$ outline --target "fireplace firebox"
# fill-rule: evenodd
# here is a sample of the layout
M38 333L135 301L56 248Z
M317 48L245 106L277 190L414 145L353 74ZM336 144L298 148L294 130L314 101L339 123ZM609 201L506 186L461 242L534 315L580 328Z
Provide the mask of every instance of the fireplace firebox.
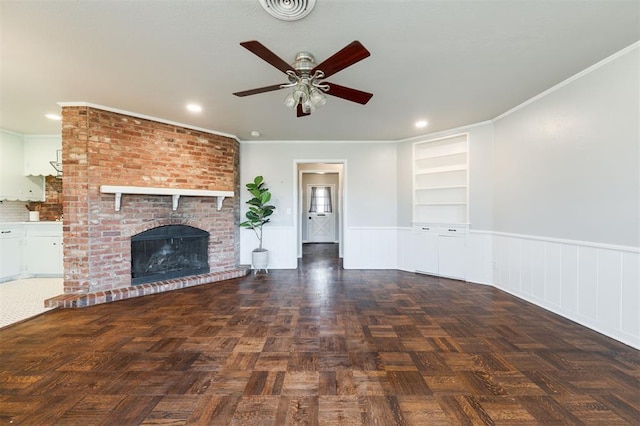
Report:
M131 268L132 284L135 285L206 273L210 272L208 261L208 254L209 232L186 225L166 225L145 231L131 237Z

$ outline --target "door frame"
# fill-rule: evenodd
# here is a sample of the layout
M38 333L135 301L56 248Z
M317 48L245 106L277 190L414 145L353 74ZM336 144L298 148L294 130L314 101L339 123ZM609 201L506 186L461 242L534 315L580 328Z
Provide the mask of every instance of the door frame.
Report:
M338 231L339 257L344 258L344 247L347 242L345 239L345 230L348 222L347 195L347 159L313 159L309 160L295 159L293 163L293 204L296 208L294 220L295 228L297 236L297 257L302 258L302 226L307 226L301 222L304 207L302 203L303 198L302 193L302 175L305 173L315 173L319 172L332 173L338 173L338 188L335 196L338 203L338 220L336 224ZM303 164L322 164L341 165L341 169L324 169L320 168L312 170L301 170L299 166Z

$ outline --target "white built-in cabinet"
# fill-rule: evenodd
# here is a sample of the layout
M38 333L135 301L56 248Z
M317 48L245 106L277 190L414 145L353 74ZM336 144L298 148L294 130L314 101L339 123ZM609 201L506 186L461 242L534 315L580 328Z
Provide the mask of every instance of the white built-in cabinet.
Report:
M415 271L436 275L465 280L466 250L466 238L468 226L468 134L460 134L452 136L418 142L413 145L413 233L415 252L412 261Z
M21 278L40 276L62 276L63 270L63 249L62 222L25 222L23 223L0 223L0 282Z
M24 172L24 148L23 137L17 134L5 131L0 131L0 200L43 201L45 196L44 187L45 180L44 176L26 176Z
M10 224L0 224L0 281L3 281L19 277L22 273L22 255L23 229L22 225Z

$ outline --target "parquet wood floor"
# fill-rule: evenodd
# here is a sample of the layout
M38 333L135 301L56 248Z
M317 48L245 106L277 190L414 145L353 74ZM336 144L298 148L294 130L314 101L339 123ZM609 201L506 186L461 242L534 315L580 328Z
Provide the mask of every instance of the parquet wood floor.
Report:
M222 425L447 425L482 424L607 425L640 423L640 355L633 349L491 287L396 271L341 270L332 246L314 244L315 260L302 262L298 270L281 270L220 283L75 310L57 310L0 330L0 424L112 425L147 424L159 425L203 424Z

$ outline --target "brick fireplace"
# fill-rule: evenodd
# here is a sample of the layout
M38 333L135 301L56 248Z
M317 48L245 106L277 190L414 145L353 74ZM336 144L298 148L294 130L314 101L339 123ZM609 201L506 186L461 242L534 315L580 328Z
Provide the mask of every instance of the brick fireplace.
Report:
M235 138L136 117L91 106L63 106L62 113L62 158L64 166L63 184L64 295L47 301L47 306L76 307L108 302L232 278L246 274L246 268L239 267L239 144ZM131 253L131 236L165 225L186 225L209 233L208 253L209 273L132 286ZM215 197L182 196L177 204L169 195L122 194L118 211L114 194L99 191L102 185L179 190L233 191L235 196L225 198L219 207Z

